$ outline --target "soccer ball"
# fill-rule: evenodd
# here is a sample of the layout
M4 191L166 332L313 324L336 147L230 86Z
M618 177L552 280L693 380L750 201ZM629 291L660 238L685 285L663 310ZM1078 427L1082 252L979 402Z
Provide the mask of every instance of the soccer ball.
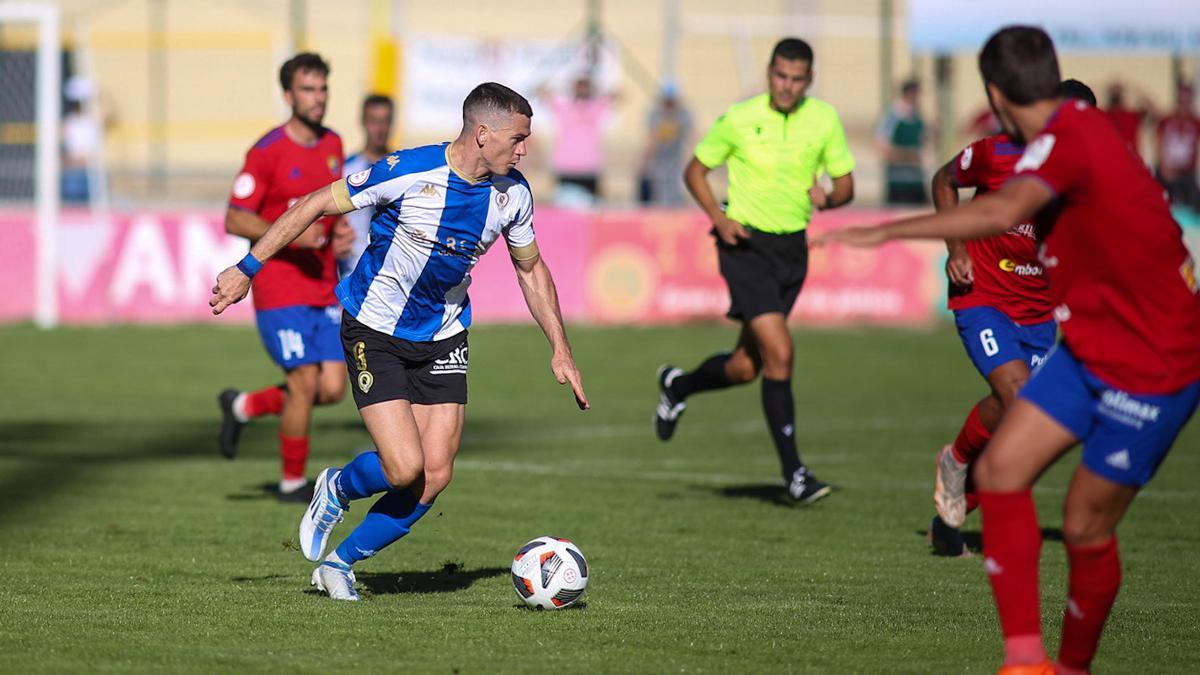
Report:
M511 568L513 585L516 592L526 604L535 609L560 609L576 603L584 593L588 582L588 565L580 549L568 539L545 536L529 541L517 551Z

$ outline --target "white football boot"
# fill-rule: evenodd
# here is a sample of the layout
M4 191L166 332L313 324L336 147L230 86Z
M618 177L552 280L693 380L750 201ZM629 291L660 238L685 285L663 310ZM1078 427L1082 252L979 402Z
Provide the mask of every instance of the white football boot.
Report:
M333 479L339 471L331 467L327 467L319 474L315 483L313 495L308 508L300 521L299 530L299 540L303 554L309 560L315 562L322 558L332 529L343 520L345 511L349 509L342 506L334 488Z

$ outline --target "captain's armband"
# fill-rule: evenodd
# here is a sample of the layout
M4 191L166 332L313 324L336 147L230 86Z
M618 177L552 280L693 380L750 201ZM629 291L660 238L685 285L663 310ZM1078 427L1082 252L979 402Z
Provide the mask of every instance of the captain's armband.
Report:
M540 255L536 240L524 246L518 247L509 246L509 253L513 260L517 262L523 262L535 259Z
M356 210L356 208L351 200L345 179L340 179L330 184L330 190L336 207L340 213L344 214Z

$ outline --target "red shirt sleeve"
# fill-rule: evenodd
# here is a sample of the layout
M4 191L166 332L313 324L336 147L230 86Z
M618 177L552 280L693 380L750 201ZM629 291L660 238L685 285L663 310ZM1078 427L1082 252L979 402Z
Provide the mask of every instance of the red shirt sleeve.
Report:
M991 139L985 138L976 141L962 150L955 159L955 181L958 187L964 188L985 186L985 177L989 175L989 169L992 152L992 144Z
M250 211L254 213L259 213L270 186L271 172L271 166L265 150L256 147L250 149L247 153L244 164L234 181L229 202L229 206Z
M1014 168L1014 175L1019 176L1032 176L1042 181L1060 198L1084 186L1090 178L1091 172L1085 148L1074 133L1064 133L1059 129L1041 133L1028 144L1024 153Z

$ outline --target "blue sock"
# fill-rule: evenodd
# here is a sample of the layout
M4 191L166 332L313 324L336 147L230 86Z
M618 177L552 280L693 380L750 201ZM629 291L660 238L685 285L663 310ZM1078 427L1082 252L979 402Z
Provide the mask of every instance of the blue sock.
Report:
M414 523L418 520L430 509L432 504L421 504L412 492L406 489L391 490L382 496L372 507L358 527L335 549L335 556L349 566L361 560L373 556L380 550L408 534Z
M335 480L335 487L339 498L344 504L348 504L351 500L362 499L392 489L385 476L377 450L361 453L343 467Z

